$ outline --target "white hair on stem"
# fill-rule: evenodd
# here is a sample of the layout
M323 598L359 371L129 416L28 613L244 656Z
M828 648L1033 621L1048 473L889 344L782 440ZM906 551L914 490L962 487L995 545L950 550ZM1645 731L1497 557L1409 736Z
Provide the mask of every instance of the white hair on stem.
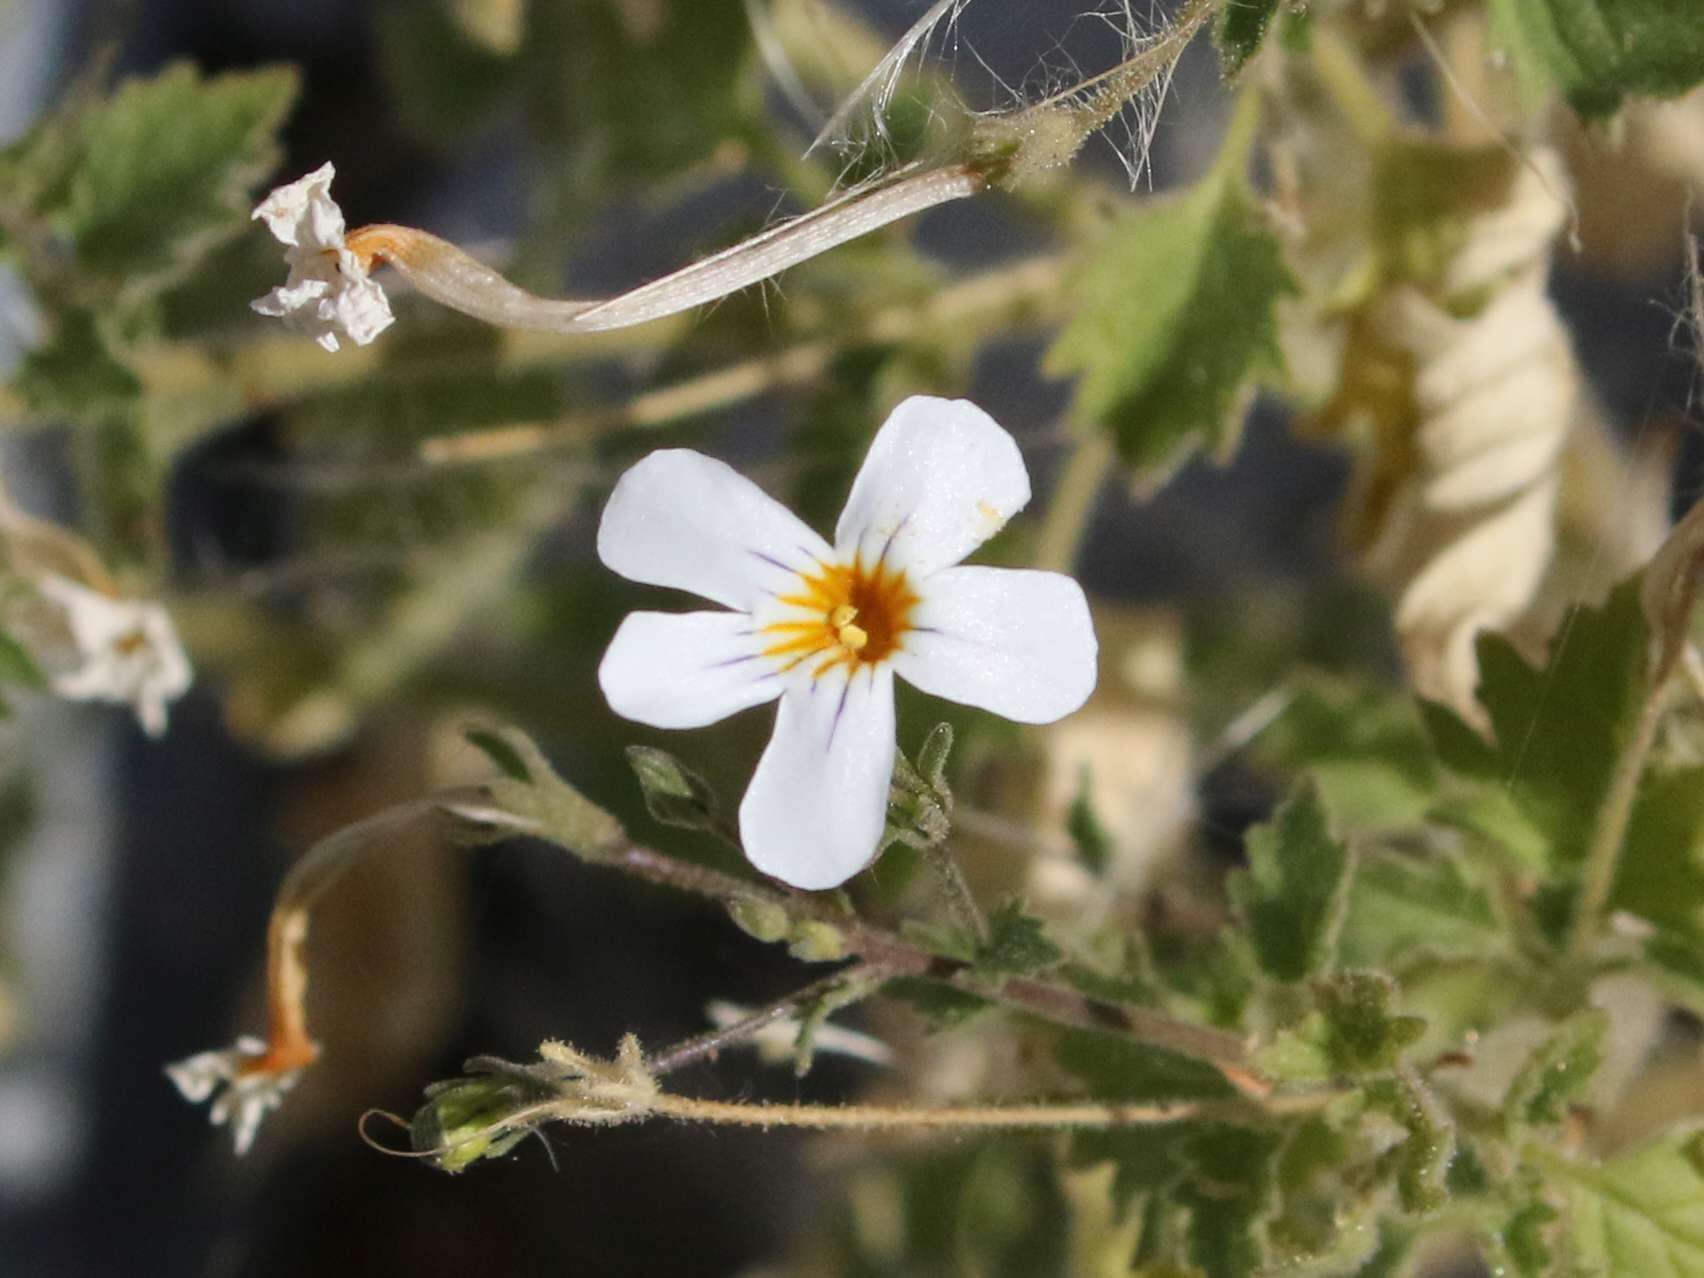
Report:
M937 29L956 22L971 0L936 0L929 8L898 40L835 111L813 140L805 154L810 154L825 144L842 138L850 120L867 101L873 104L873 120L878 136L886 140L886 113L908 62L914 53L924 48Z

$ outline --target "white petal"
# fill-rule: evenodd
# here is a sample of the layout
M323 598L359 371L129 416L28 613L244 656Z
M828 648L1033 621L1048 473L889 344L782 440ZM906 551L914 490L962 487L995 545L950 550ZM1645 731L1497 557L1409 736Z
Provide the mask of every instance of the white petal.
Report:
M335 175L334 166L328 162L315 171L272 191L254 210L252 217L264 221L274 236L285 245L294 246L305 243L300 235L304 218L308 220L309 239L305 246L319 247L333 238L341 243L344 229L341 213L329 197L329 187Z
M1030 500L1031 490L1022 457L1012 436L979 408L969 402L917 396L900 403L877 434L853 486L836 531L836 548L845 559L859 552L867 564L881 559L921 575L957 563L995 533Z
M969 566L945 570L929 578L901 651L892 658L896 673L923 691L1025 723L1050 723L1081 707L1096 685L1098 646L1085 596L1074 579L1052 572Z
M384 288L365 274L352 252L343 249L339 255L342 264L343 286L333 290L330 299L335 330L343 332L358 345L368 345L395 321Z
M633 581L680 589L746 611L831 554L825 542L788 510L727 465L688 449L656 451L628 470L617 483L602 516L598 536L598 555L609 568Z
M891 671L885 667L864 668L850 679L843 675L793 681L781 701L774 732L740 807L740 831L747 856L758 869L798 888L814 890L836 887L863 869L874 856L884 828L895 749L895 726Z
M612 709L621 716L659 728L692 728L714 723L742 709L773 700L786 684L775 662L762 657L761 642L748 615L732 612L699 612L683 614L635 612L623 620L599 668L599 682Z

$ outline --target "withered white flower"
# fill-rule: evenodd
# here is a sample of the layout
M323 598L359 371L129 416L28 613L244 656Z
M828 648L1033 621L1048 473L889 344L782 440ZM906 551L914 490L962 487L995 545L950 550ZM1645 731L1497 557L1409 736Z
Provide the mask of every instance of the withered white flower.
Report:
M213 1097L209 1120L215 1125L230 1125L237 1155L248 1152L263 1117L282 1103L283 1096L295 1083L301 1071L299 1067L275 1072L265 1067L268 1051L267 1043L257 1038L243 1035L231 1049L202 1052L164 1067L167 1075L186 1100L196 1104Z
M274 236L284 245L289 274L286 283L250 304L257 313L283 319L287 325L312 337L327 351L338 351L340 335L365 346L394 321L384 289L369 277L365 263L345 245L345 222L339 206L328 196L335 169L329 161L311 174L276 189L254 210L253 219L264 220Z
M131 705L148 735L161 736L167 725L167 705L188 690L194 673L166 609L152 602L115 597L54 573L41 573L34 582L43 600L55 607L73 646L67 660L60 660L57 653L49 653L47 679L53 692L68 699L104 701Z
M624 619L599 669L600 683L612 708L627 718L661 728L696 728L779 697L775 730L740 807L740 831L747 855L759 869L799 888L826 889L847 881L873 859L883 832L895 749L894 674L929 693L1028 723L1052 722L1083 705L1095 683L1097 645L1085 597L1075 581L1058 573L958 565L1031 498L1028 476L1014 439L984 412L968 402L915 396L899 405L878 433L841 514L833 546L727 465L690 450L659 450L634 466L619 480L602 517L597 547L604 564L631 580L693 592L730 609L680 614L637 612Z

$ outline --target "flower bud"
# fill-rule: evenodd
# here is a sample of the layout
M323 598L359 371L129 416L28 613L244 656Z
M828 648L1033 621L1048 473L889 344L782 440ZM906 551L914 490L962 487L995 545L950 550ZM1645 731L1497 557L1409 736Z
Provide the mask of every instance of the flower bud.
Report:
M840 930L829 924L813 920L808 920L796 925L790 936L789 952L796 958L805 962L831 962L844 958L846 954L845 940Z
M757 897L741 895L730 898L727 903L728 912L737 926L748 935L761 942L770 943L780 941L788 936L791 920L785 908L774 902Z
M680 828L713 831L718 828L719 807L714 793L704 779L680 763L675 757L660 749L634 745L627 748L627 758L640 784L647 809L659 823Z

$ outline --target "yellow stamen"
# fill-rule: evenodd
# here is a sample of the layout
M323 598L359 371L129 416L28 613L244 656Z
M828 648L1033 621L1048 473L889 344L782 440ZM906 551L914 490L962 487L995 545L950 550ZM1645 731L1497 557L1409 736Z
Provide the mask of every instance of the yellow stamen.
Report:
M813 572L801 575L795 587L777 600L806 614L772 622L763 628L772 641L765 649L766 655L784 660L783 671L812 660L814 678L841 667L852 668L884 661L899 647L910 625L911 610L919 601L902 571L891 571L880 563L868 570L855 559L851 564L822 564Z

